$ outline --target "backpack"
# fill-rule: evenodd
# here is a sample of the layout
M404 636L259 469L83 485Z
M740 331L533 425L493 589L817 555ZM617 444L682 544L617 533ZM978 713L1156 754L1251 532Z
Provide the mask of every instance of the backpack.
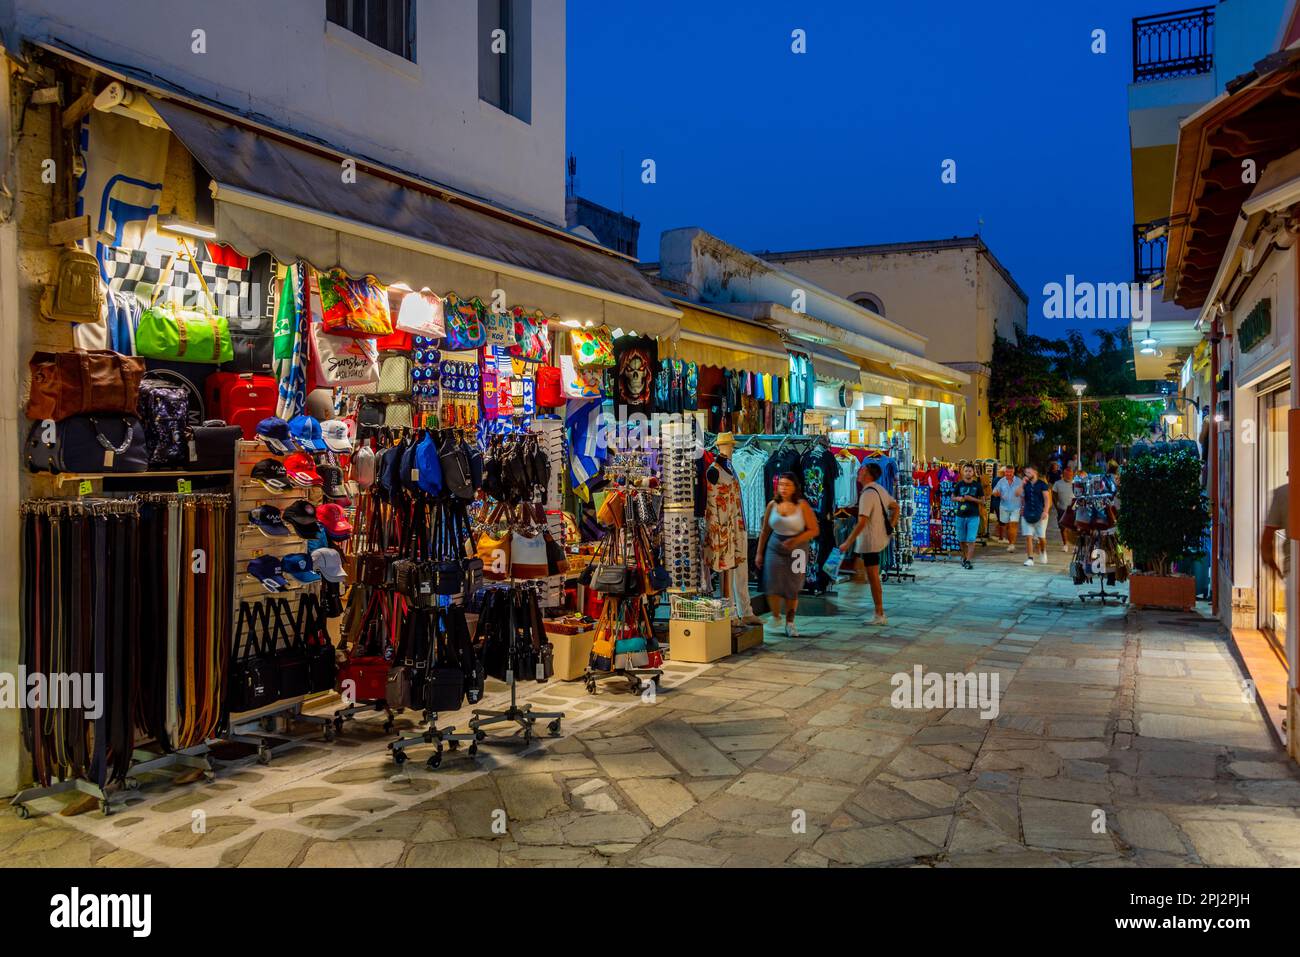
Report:
M203 401L196 387L182 375L165 369L156 369L148 372L141 381L137 409L144 430L150 467L179 466L189 460L187 443L195 427L203 422Z
M257 424L264 419L275 415L278 397L278 387L275 377L246 373L219 372L211 375L206 382L208 416L240 427L246 440L255 439Z

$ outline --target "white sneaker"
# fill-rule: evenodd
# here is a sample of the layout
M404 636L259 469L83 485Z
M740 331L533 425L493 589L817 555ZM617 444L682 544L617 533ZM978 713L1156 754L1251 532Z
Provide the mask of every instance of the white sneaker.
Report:
M1006 551L1009 553L1015 552L1015 544L1008 544Z
M878 626L883 626L889 624L886 616L882 614L878 615L875 615L871 621L870 624Z
M785 630L786 637L798 637L797 625L793 622L787 622Z
M1031 567L1035 565L1034 559L1032 557L1026 559L1022 564L1027 567Z
M1068 554L1070 551L1070 546L1067 544L1062 544L1062 552Z
M1043 565L1048 564L1048 557L1045 550L1039 554L1039 563Z

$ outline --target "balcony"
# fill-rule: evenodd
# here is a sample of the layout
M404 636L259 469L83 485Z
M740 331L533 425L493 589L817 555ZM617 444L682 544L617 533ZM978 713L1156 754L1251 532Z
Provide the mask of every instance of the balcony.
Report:
M1140 284L1153 282L1158 278L1162 278L1165 270L1165 260L1167 245L1167 235L1162 231L1157 238L1148 239L1147 234L1168 221L1161 221L1138 224L1134 225L1134 281Z
M1213 71L1215 6L1207 6L1133 19L1133 83L1138 84L1173 78L1196 76Z

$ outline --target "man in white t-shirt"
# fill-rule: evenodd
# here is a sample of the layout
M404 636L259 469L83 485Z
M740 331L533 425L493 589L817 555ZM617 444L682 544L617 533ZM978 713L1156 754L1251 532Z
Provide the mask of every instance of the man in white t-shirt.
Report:
M858 473L863 484L858 503L858 520L845 542L839 547L846 554L855 549L865 566L876 614L870 624L887 625L883 605L883 592L880 575L881 553L889 546L893 528L897 527L900 509L898 503L878 482L882 472L880 465L869 461Z

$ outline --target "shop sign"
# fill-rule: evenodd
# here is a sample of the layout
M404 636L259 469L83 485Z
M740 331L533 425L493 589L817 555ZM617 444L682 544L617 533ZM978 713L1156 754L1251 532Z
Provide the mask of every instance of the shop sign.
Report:
M1242 354L1250 351L1270 336L1272 331L1271 320L1271 299L1264 298L1260 301L1247 315L1238 328L1238 341Z

